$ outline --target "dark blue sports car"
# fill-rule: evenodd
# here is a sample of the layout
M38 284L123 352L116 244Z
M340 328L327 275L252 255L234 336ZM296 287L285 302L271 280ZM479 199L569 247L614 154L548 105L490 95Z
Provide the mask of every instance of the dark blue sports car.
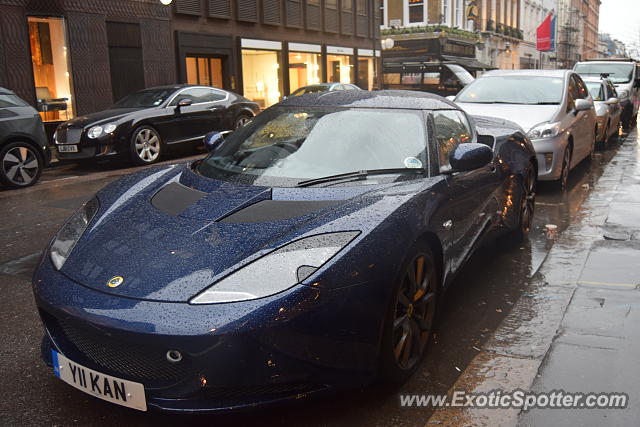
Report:
M141 410L153 408L171 411L222 411L286 401L329 390L360 385L379 379L402 382L415 371L426 351L436 311L444 290L472 253L488 238L505 232L522 239L530 229L534 209L537 166L533 147L520 128L508 121L469 116L445 99L424 93L397 91L345 91L295 96L266 110L230 136L208 135L212 152L201 161L142 170L106 187L65 223L44 253L33 279L34 294L45 328L43 356L62 380L99 398Z

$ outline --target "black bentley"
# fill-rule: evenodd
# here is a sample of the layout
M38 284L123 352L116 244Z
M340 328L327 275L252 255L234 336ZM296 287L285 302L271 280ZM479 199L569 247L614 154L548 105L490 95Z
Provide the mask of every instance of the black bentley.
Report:
M259 112L259 105L237 94L208 86L180 85L172 85L145 89L128 95L106 110L79 117L61 124L54 135L58 158L64 160L105 159L118 156L128 157L136 164L150 164L158 161L168 145L197 141L210 131L232 130L242 126Z

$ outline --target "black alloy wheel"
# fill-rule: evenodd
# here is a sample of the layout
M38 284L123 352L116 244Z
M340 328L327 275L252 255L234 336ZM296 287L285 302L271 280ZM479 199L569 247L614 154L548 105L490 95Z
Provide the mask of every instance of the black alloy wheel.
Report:
M22 188L30 186L36 183L42 173L43 163L42 157L38 151L29 143L21 142L13 142L6 145L0 149L0 182L4 185L10 188Z
M433 329L438 299L439 284L437 271L434 257L427 246L418 250L412 251L395 286L391 306L387 315L383 340L381 359L382 365L381 373L384 379L394 382L401 382L407 379L417 368L425 353Z
M236 130L246 125L246 124L253 118L249 116L244 114L240 114L235 120L234 125L234 130Z

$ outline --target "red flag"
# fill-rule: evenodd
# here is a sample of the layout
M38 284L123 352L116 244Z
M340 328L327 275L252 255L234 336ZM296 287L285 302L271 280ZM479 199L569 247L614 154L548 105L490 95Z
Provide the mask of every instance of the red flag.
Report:
M549 14L537 29L537 35L536 46L537 50L542 51L548 51L552 49L552 44L551 40L552 34L551 35L552 30L551 19L553 15Z

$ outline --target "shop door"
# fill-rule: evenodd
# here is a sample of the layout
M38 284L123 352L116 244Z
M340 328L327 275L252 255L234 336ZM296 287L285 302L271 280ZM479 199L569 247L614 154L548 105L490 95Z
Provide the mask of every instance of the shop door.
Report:
M107 32L110 69L112 92L114 102L116 102L125 96L129 94L145 88L145 83L142 50L140 30L140 26L137 24L117 22L107 22Z
M186 64L187 83L200 85L211 86L218 88L229 89L227 66L228 61L226 56L187 56L185 60Z

